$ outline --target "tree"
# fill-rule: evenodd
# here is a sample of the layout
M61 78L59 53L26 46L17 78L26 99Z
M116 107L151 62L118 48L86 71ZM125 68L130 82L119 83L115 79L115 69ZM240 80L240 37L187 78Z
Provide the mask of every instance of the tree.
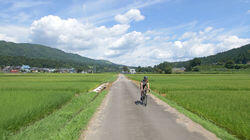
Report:
M194 58L194 59L190 61L190 66L193 67L200 65L201 65L201 59L197 58Z
M77 73L81 73L83 71L83 67L77 67L75 68Z
M137 72L142 72L142 67L140 66L139 65L136 69Z
M172 72L172 67L168 65L167 67L166 65L164 72L165 70L165 74L171 74Z
M197 71L198 70L199 72L199 69L195 68L194 70L194 67L201 65L201 59L199 58L195 58L189 62L190 63L185 66L186 71L194 71L192 70Z
M236 63L241 64L246 64L247 62L247 58L245 53L240 53L242 54L239 54L237 59L236 62Z
M225 63L225 67L229 69L233 69L235 64L234 65L234 61L230 60Z
M158 73L160 73L171 74L172 72L172 64L168 62L163 62L165 63L162 63L158 65L154 66L154 69L151 69ZM149 69L152 68L152 67L149 67Z
M185 71L191 71L192 69L191 65L190 64L186 64L185 67Z
M123 66L123 71L125 72L129 72L129 68L127 66Z
M200 71L200 68L197 66L196 66L192 68L192 71L196 71L196 72Z

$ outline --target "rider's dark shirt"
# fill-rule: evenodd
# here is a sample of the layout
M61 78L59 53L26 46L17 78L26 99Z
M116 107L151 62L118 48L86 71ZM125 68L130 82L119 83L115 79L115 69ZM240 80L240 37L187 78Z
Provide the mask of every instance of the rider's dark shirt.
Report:
M143 90L147 85L147 81L142 80L141 82L143 85Z

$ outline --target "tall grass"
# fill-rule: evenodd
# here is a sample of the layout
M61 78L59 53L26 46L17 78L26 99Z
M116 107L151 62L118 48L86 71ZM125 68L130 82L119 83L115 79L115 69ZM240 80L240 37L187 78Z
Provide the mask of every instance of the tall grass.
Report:
M185 75L148 75L151 86L151 89L161 94L166 98L175 102L179 105L194 113L199 115L200 117L204 118L225 129L232 134L242 139L250 139L250 85L250 74L187 74ZM131 78L138 81L142 79L144 75L127 75Z
M27 125L44 117L53 112L69 101L75 96L78 96L79 93L86 92L95 87L101 83L111 79L115 75L109 74L4 74L0 76L0 136L9 133L13 133L22 127Z

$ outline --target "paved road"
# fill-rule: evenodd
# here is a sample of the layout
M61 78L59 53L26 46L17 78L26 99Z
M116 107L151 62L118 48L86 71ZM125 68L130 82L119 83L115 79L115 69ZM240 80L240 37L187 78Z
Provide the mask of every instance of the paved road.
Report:
M179 116L177 111L166 104L160 101L153 96L148 98L148 105L149 106L145 107L140 104L136 104L139 99L140 95L139 94L140 92L136 85L122 75L120 75L118 79L112 86L109 93L101 106L99 111L95 115L90 124L88 128L81 137L81 139L92 140L169 140L194 140L213 139L217 139L214 134L207 131L199 125L193 122L180 113Z

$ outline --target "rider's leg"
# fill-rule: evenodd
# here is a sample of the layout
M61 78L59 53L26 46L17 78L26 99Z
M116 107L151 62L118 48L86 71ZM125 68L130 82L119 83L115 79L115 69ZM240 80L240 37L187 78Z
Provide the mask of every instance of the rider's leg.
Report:
M143 91L141 91L141 92L141 98L140 98L142 101Z

